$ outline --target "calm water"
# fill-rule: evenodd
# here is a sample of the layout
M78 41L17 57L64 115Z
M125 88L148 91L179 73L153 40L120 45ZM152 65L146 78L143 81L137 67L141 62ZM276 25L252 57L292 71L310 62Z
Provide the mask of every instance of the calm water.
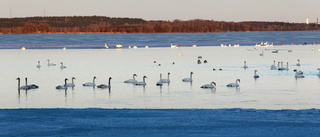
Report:
M292 109L320 108L320 79L317 75L320 64L319 60L320 56L319 46L290 46L292 45L274 47L279 49L278 55L264 48L257 48L250 46L231 47L225 48L215 46L199 47L168 48L108 49L33 49L26 50L12 49L6 49L0 50L1 77L0 94L0 108L85 108L90 107L113 108L237 108ZM23 79L28 76L28 82L40 85L39 89L18 92L16 77ZM111 90L85 87L80 84L92 81L93 76L97 76L96 83L108 83L108 77L112 77ZM141 82L143 75L147 76L145 87L122 83L131 77L134 73L138 75L137 79ZM74 89L62 90L56 90L55 86L63 84L65 78L70 78L76 77ZM270 70L273 60L289 62L289 71ZM167 71L171 73L170 77L171 83L159 87L155 85L161 72L165 79ZM203 89L199 87L212 81L217 82L217 90ZM301 79L295 79L294 68L304 71L306 77ZM241 79L240 88L226 88L227 83L235 82L236 79ZM192 70L194 83L185 83L180 80L187 77ZM207 64L197 64L197 58L200 54L205 60L209 60ZM47 67L47 58L58 65L56 67ZM253 75L255 68L261 78L254 80ZM61 70L58 64L63 60L66 69ZM243 61L247 61L248 69L242 69ZM301 59L301 67L295 66L297 59ZM39 70L36 67L38 59L42 66ZM212 68L222 68L222 71L213 71ZM264 49L264 57L259 55ZM286 51L293 49L292 53Z
M109 47L113 47L118 44L122 44L124 47L133 46L143 47L147 46L152 47L168 47L171 43L184 46L198 45L199 46L220 46L220 44L229 44L254 45L263 41L267 41L276 45L285 44L300 44L305 41L309 44L313 42L318 42L320 35L320 31L293 31L291 32L242 32L220 33L180 33L146 34L41 34L19 35L0 35L0 49L17 49L25 46L29 49L54 49L66 47L70 49L91 49L104 48L105 43L107 43Z

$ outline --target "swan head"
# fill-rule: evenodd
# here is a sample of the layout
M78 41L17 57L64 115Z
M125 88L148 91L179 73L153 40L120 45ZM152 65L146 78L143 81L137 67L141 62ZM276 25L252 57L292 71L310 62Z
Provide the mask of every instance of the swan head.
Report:
M194 74L192 71L190 74Z
M235 80L238 81L240 82L240 79Z
M320 68L316 69L319 70L320 70Z
M96 79L96 76L94 76L93 79Z
M60 62L60 64L63 64L63 62Z
M210 83L216 86L216 83L214 82L212 82Z
M69 80L67 79L69 78L65 78L65 81Z
M257 70L254 71L257 72Z
M74 77L72 77L72 79L77 79Z
M296 60L299 61L300 61L300 59Z
M292 70L295 72L297 72L297 69Z
M147 78L147 76L143 76L143 78Z
M109 77L109 80L113 79L111 78L113 77Z
M40 63L40 61L37 62Z
M19 76L17 79L16 77L16 80L20 80Z
M132 75L137 77L137 75L135 74Z
M168 72L168 75L170 75L170 72Z
M246 63L246 61L243 62Z

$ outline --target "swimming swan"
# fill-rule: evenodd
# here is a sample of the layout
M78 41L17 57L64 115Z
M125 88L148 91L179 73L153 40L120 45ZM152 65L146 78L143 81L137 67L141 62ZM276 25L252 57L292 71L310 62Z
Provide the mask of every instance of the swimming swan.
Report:
M257 70L255 70L254 73L254 78L259 78L259 75L256 74Z
M73 77L72 78L72 83L67 83L67 87L75 87L74 80L77 78Z
M135 74L133 74L133 79L129 79L123 82L126 83L137 83L138 81L134 78L138 76Z
M145 76L143 76L143 81L141 81L134 84L136 85L146 85L145 78L148 78Z
M36 66L39 70L41 68L40 61L38 61L38 65Z
M170 72L168 72L168 79L161 79L160 81L163 83L170 83L170 79L169 78Z
M48 66L56 66L56 64L52 63L51 64L49 59L47 60L48 62Z
M271 65L270 70L278 70L278 69L275 65L275 60L273 65Z
M244 65L243 68L245 69L249 67L246 65L246 61L244 61Z
M302 71L300 70L301 71L297 71L295 68L294 72L296 72L295 77L296 78L304 78L305 77Z
M216 83L215 82L211 82L211 84L206 84L200 87L201 88L216 88Z
M63 69L67 67L63 65L63 62L60 62L61 65L60 68Z
M296 66L300 66L300 59L296 60L299 62L296 64Z
M181 80L184 82L192 82L193 81L192 76L194 73L192 72L190 72L190 78L185 78Z
M93 77L93 82L92 83L90 82L84 83L83 86L93 86L93 88L96 84L95 83L96 76Z
M113 78L109 77L108 85L104 84L101 84L96 87L98 88L102 88L103 89L107 88L111 88L111 79Z
M67 80L69 79L65 78L65 84L64 85L60 85L56 86L56 89L67 89L68 88L67 85Z
M238 80L240 83L240 79L238 79L237 78L236 83L231 83L226 86L228 87L239 87Z

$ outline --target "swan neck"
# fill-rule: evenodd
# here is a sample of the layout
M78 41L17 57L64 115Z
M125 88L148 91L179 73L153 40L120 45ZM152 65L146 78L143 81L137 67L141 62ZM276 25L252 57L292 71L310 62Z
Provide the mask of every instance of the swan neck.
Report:
M27 77L25 80L26 87L28 85L27 81Z
M67 80L65 80L65 88L67 85Z
M192 80L192 72L190 75L190 79Z
M95 78L93 78L93 84L95 84Z
M72 79L72 84L74 84L74 79Z
M18 79L18 90L20 87L20 79ZM319 73L320 75L320 70Z
M169 81L169 76L170 74L168 72L168 79Z
M143 81L145 84L145 78L144 76Z
M111 87L111 79L110 77L108 83L109 87Z

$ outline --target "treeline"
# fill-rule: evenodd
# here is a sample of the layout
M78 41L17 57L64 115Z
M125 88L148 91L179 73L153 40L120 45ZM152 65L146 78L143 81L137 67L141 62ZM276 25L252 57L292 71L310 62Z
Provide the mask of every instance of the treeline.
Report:
M209 20L202 20L198 19L185 21L180 20L168 21L148 21L137 18L114 18L99 16L70 16L68 17L38 17L16 18L8 19L10 18L4 18L0 19L0 33L5 34L24 34L47 33L171 33L214 32L236 32L259 31L287 31L310 30L320 30L317 24L310 24L277 22L228 22Z

